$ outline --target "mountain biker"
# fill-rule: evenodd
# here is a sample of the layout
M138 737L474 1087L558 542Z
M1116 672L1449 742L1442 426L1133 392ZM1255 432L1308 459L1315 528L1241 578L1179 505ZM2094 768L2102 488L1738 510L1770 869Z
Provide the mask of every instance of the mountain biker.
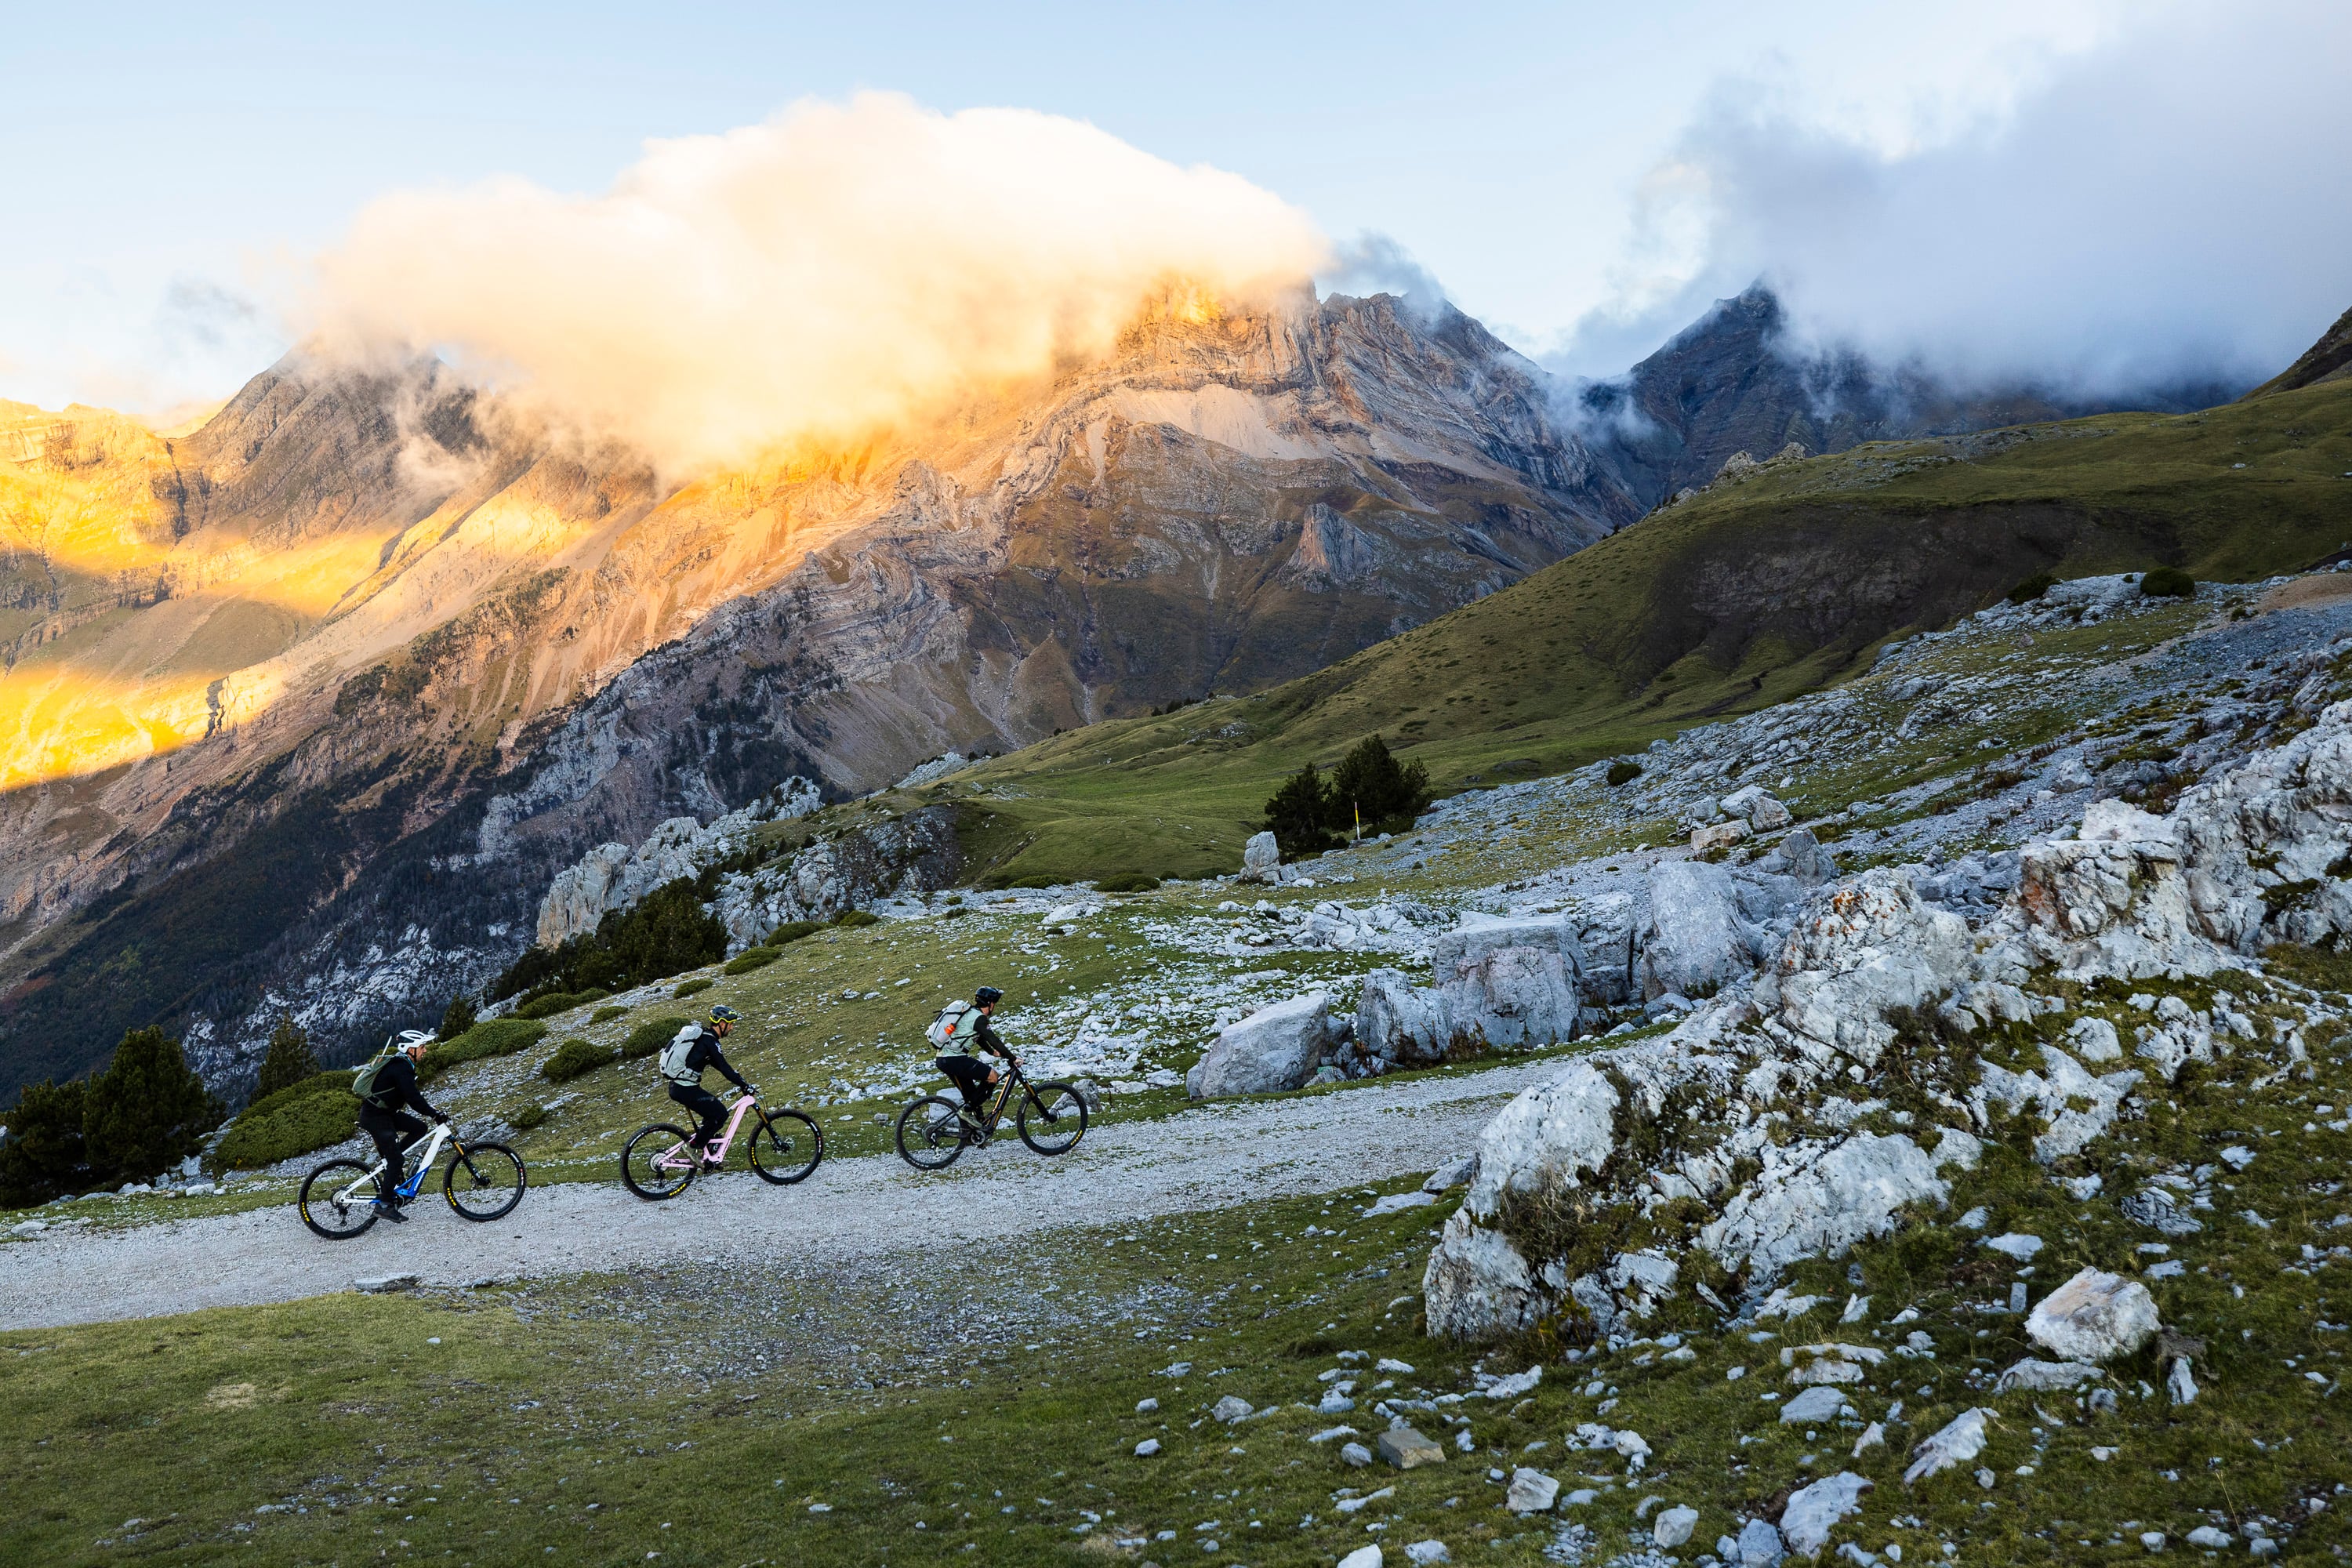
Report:
M698 1122L688 1142L698 1152L705 1151L726 1118L727 1105L700 1084L704 1069L715 1068L740 1091L756 1099L756 1091L725 1058L719 1044L731 1033L741 1015L721 1003L710 1008L706 1022L684 1026L662 1053L659 1065L672 1100L695 1113Z
M404 1147L425 1131L425 1123L402 1112L404 1108L413 1109L440 1124L449 1120L421 1095L417 1066L435 1037L425 1030L405 1030L387 1045L387 1056L374 1070L362 1099L357 1125L373 1138L386 1170L372 1205L379 1215L394 1223L406 1223L401 1209L409 1201L398 1193L404 1177Z
M966 1102L962 1117L974 1130L982 1130L989 1089L999 1081L1000 1073L971 1053L982 1050L1010 1063L1014 1055L991 1026L990 1017L1003 994L996 987L979 987L970 1008L942 1012L939 1039L945 1050L935 1058L935 1067L955 1083Z

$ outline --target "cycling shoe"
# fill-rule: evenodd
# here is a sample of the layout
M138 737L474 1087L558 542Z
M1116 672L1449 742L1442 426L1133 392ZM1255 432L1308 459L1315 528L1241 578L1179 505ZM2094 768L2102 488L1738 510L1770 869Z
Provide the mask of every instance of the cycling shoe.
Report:
M372 1201L372 1207L377 1215L396 1224L407 1222L407 1216L400 1211L400 1206L379 1198Z

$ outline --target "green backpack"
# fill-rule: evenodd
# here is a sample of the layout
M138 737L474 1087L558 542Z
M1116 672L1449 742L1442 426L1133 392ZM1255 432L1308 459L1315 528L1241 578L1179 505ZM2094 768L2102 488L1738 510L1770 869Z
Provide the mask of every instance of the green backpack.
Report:
M352 1092L363 1101L373 1103L377 1079L382 1069L396 1053L394 1046L389 1045L356 1070L352 1086Z

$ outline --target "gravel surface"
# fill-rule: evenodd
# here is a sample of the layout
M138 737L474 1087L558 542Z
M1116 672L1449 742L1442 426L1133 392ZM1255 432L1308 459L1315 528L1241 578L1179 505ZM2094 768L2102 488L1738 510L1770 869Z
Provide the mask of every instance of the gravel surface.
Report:
M643 1203L614 1182L567 1184L534 1190L505 1222L470 1225L438 1202L418 1202L406 1226L378 1224L358 1238L335 1244L312 1237L288 1206L103 1233L49 1236L0 1248L0 1328L18 1329L173 1314L208 1307L281 1301L351 1289L356 1278L413 1272L425 1285L558 1276L751 1254L810 1267L900 1253L950 1234L998 1234L1095 1225L1229 1206L1263 1197L1322 1192L1429 1170L1471 1147L1486 1122L1511 1094L1559 1070L1556 1059L1297 1099L1206 1106L1152 1121L1095 1128L1073 1153L1051 1162L1033 1155L1009 1133L941 1173L918 1173L894 1155L828 1162L803 1185L777 1189L745 1173L704 1179L676 1201Z

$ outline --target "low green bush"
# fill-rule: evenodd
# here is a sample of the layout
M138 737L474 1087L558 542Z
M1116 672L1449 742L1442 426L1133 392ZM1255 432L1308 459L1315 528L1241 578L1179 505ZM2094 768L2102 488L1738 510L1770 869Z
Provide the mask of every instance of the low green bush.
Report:
M782 948L826 928L824 922L810 921L797 921L781 924L768 934L764 945L772 948Z
M507 1119L512 1126L520 1130L530 1130L543 1124L547 1120L550 1113L544 1105L534 1103L523 1107L511 1113Z
M2140 584L2140 593L2146 597L2192 597L2195 592L2196 581L2189 574L2174 567L2159 567L2144 574Z
M635 1059L650 1056L660 1050L692 1020L681 1016L670 1016L649 1019L637 1025L625 1038L621 1047L621 1054L625 1058Z
M879 923L879 917L867 910L856 909L844 910L835 917L832 923L838 926L854 928L870 926ZM1053 885L1048 881L1040 881L1036 884L1043 887Z
M1140 892L1156 889L1160 885L1160 879L1155 876L1139 873L1110 877L1097 880L1095 885L1098 891L1111 893Z
M775 962L781 955L780 951L772 946L759 946L749 949L726 963L723 970L726 974L734 975L753 972Z
M672 991L673 999L682 999L695 995L710 988L715 984L711 978L698 977L681 984Z
M624 1005L608 1005L598 1007L589 1019L592 1025L602 1024L625 1016L630 1009Z
M1606 773L1606 782L1610 787L1621 786L1640 776L1643 770L1639 763L1624 759L1612 763Z
M419 1070L420 1080L429 1081L466 1062L515 1053L538 1043L549 1032L546 1025L538 1021L509 1017L481 1021L457 1037L429 1049Z
M594 1045L584 1039L574 1037L566 1039L541 1067L540 1075L551 1082L564 1082L614 1061L616 1058L613 1047Z
M359 1100L351 1092L352 1070L323 1071L255 1101L240 1113L207 1161L215 1171L258 1168L337 1144L356 1133Z
M605 1000L612 993L601 988L591 988L578 993L553 993L541 995L526 1002L514 1010L513 1016L527 1019L542 1019L595 1002Z
M2005 595L2006 602L2011 605L2021 605L2040 600L2058 583L2058 579L2053 573L2043 572L2026 578Z

